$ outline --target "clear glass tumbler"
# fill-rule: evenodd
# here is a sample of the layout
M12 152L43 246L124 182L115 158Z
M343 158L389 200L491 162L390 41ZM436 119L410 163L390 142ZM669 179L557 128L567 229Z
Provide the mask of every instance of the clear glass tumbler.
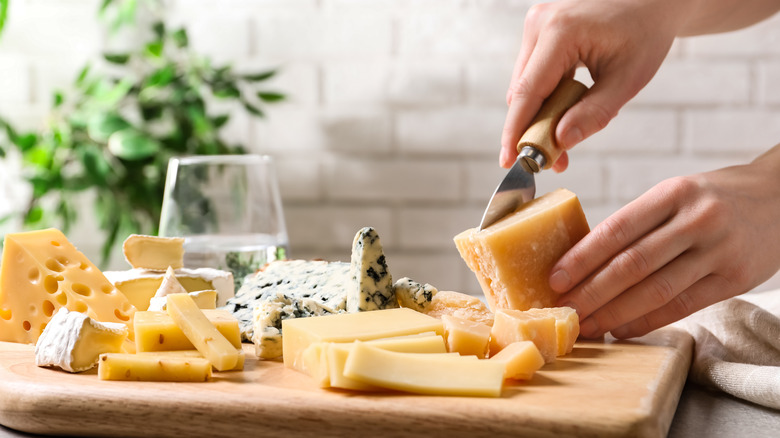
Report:
M184 266L190 268L208 267L232 271L237 291L245 276L254 272L268 262L288 257L288 239L273 158L261 155L207 155L175 158L170 159L167 172L159 231L160 236L184 238Z

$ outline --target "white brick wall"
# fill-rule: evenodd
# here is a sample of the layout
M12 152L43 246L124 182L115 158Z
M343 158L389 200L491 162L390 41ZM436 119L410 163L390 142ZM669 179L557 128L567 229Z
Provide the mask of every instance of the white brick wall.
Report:
M279 65L282 73L268 85L288 93L288 101L269 109L267 119L259 121L237 113L227 129L226 138L277 158L293 256L346 260L355 230L369 224L380 231L394 276L409 276L448 289L479 293L478 285L457 254L451 237L478 222L486 201L505 172L496 165L500 136L505 114L505 91L520 42L524 17L533 0L169 0L170 21L188 25L192 45L218 62L230 62L243 72ZM608 127L571 152L571 168L561 175L546 173L537 177L539 193L568 186L579 194L592 226L664 178L748 161L780 139L780 20L777 16L752 28L728 34L678 40L655 78ZM94 19L99 0L13 0L6 32L0 37L0 113L26 127L38 126L47 112L52 89L68 86L81 65L105 47L123 43L109 40ZM0 167L0 213L19 207L18 163L11 158ZM97 254L98 243L88 229L95 222L88 219L72 239L89 254ZM763 287L780 287L780 277Z

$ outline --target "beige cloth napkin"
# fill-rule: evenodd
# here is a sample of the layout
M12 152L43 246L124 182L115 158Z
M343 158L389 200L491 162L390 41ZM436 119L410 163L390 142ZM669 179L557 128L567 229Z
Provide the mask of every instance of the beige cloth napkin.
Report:
M719 389L736 397L776 409L780 409L780 290L758 293L750 293L718 303L700 311L674 324L686 330L695 338L695 350L689 377L694 382Z

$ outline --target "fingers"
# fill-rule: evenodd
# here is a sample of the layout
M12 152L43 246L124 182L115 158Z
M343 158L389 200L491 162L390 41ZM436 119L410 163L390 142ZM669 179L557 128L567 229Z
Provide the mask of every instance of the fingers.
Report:
M515 62L509 86L506 95L506 100L508 107L511 103L514 86L518 81L521 76L528 59L537 43L538 33L538 7L532 7L525 19L521 47Z

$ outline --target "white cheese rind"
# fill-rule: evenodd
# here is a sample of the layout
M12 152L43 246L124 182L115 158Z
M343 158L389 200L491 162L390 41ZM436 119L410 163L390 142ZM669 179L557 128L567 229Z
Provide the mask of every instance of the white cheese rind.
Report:
M407 307L422 312L426 312L439 289L429 284L422 284L415 281L408 277L403 277L395 282L393 286L398 303L402 307Z
M195 278L200 279L212 285L212 289L218 291L218 297L217 306L224 306L230 298L234 297L235 293L235 287L232 272L210 268L181 268L173 270L177 280L184 278ZM165 274L163 271L142 269L131 269L124 271L104 271L103 273L110 282L119 289L122 289L123 283L135 281L142 279L163 279Z
M374 228L365 227L357 232L353 242L350 271L353 281L347 292L347 312L370 311L397 308L398 304L393 287L392 277L388 269L380 239Z

